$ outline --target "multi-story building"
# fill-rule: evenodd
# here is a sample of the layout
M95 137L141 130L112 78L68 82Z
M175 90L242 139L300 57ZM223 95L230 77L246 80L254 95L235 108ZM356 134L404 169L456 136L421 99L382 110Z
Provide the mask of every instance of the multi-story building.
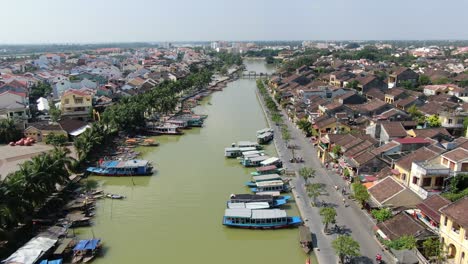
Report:
M65 116L73 118L82 119L87 119L92 108L92 99L93 95L91 91L85 90L79 90L71 89L66 91L65 91L61 98L61 106L62 116Z
M444 246L444 248L447 253L448 263L460 264L464 264L468 263L468 197L465 197L457 201L441 208L440 232L441 241Z

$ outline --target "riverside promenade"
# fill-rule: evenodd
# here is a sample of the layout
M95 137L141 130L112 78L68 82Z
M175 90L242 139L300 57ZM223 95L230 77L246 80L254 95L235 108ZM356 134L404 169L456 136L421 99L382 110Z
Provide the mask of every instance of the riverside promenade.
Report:
M265 113L268 123L275 133L274 144L286 170L292 170L296 171L296 177L293 177L291 184L296 203L301 213L302 218L313 234L314 246L314 252L319 263L325 264L332 263L338 263L338 259L330 243L339 235L334 233L328 235L324 233L322 219L319 213L321 207L312 207L310 199L307 194L304 178L298 176L297 171L302 167L312 167L315 171L315 178L309 179L309 183L319 183L323 185L322 195L317 198L335 208L337 213L337 224L342 230L341 234L350 234L360 245L361 256L354 259L354 263L374 263L374 258L377 253L383 254L385 263L394 263L393 258L384 253L379 246L373 233L373 228L375 224L371 218L367 216L355 202L346 199L346 207L342 201L344 197L340 191L336 191L334 186L344 187L346 185L339 175L325 169L317 157L317 152L311 143L297 127L290 121L285 113L281 111L284 123L290 132L291 138L288 143L292 145L296 145L301 148L294 150L294 156L304 158L304 163L290 163L293 154L281 136L281 127L272 122L270 114L265 105L264 100L257 90L256 94Z

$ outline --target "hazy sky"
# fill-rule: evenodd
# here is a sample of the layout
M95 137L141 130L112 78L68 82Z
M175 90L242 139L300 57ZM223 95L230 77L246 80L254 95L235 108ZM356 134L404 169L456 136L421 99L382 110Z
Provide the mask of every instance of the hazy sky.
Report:
M0 0L1 13L0 18L0 43L52 43L162 41L215 40L327 40L360 39L468 39L468 0L269 0L81 0Z

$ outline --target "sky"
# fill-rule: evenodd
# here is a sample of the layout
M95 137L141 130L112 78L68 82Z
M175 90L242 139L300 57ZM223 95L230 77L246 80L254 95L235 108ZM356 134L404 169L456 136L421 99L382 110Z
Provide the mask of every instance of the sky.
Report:
M468 39L468 0L279 0L91 0L0 0L0 44L53 43L81 43L171 41L202 41L225 40L237 41L250 40L371 40Z

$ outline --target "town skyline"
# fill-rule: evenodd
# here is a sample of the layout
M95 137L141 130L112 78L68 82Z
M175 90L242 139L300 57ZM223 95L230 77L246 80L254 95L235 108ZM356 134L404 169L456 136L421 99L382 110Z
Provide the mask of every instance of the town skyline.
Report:
M232 40L230 41L320 40L456 40L468 38L462 31L468 27L468 22L464 18L463 10L468 9L468 3L460 0L451 5L434 1L412 1L408 3L401 0L394 1L390 4L375 3L369 0L355 2L338 0L313 2L300 0L295 0L285 6L278 1L259 1L251 2L242 0L231 3L220 3L210 0L199 1L195 3L179 0L169 3L162 1L154 1L147 3L141 0L130 1L126 0L93 2L89 0L85 0L78 6L71 7L66 3L56 0L49 1L46 6L39 1L23 0L8 3L8 10L0 19L0 23L7 26L3 28L0 37L0 44L40 44L73 43L158 42ZM406 8L399 8L403 3Z

